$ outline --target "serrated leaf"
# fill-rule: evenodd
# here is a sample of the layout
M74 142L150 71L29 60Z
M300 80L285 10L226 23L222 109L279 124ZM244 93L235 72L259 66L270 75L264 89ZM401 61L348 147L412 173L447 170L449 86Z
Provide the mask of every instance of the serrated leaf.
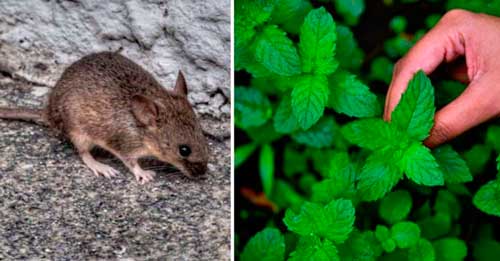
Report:
M376 239L374 233L371 231L366 231L362 233L358 231L354 230L349 237L349 239L341 245L337 246L341 260L374 261L381 254L382 250L380 244Z
M387 146L407 143L407 138L400 134L398 130L381 119L363 119L354 121L347 124L342 127L341 131L345 139L346 139L351 143L363 148L374 150L380 149Z
M285 248L285 241L283 236L279 230L275 228L266 228L259 232L250 239L246 245L240 257L241 261L265 260L266 261L279 261L284 260Z
M285 95L279 105L276 111L274 118L274 127L277 132L284 133L291 133L299 129L299 124L297 119L293 113L291 102L291 95Z
M391 235L392 239L396 242L396 245L400 248L408 248L415 245L418 241L420 237L420 229L418 225L412 222L405 221L394 224L391 229Z
M267 196L270 196L272 191L274 179L274 153L273 149L270 145L266 144L261 148L259 160L259 171L262 184L264 192Z
M349 27L341 25L337 25L336 28L337 35L336 50L335 58L337 59L341 67L348 70L357 70L361 67L364 58L364 54L361 48L359 48L358 44L354 36Z
M376 95L372 93L368 87L356 78L356 76L346 71L338 70L333 74L328 77L330 93L328 105L333 108L336 112L345 114L352 117L373 117L379 115L381 112L381 108Z
M473 179L469 169L466 163L460 156L450 145L445 145L437 148L432 151L433 155L436 159L443 173L445 182L448 184L453 184L469 182Z
M393 224L400 221L404 220L409 214L411 210L412 206L412 200L411 196L409 192L405 190L399 190L390 193L385 196L382 200L379 207L379 211L380 217L390 224Z
M338 66L338 62L334 58L336 42L336 35L335 24L331 15L322 7L311 11L305 18L301 27L300 36L299 48L302 64L302 71L306 73L324 74L325 75L329 74L335 71Z
M300 131L293 134L292 137L296 142L302 144L307 145L311 147L318 148L329 147L333 145L336 137L334 137L340 135L337 125L332 117L324 117L309 129L304 131Z
M270 18L273 8L272 1L262 0L239 0L237 5L235 5L235 46L246 45L255 34L254 28L266 22Z
M473 197L473 203L477 208L486 213L492 215L500 217L500 178L489 182L482 186Z
M408 260L411 261L432 261L436 260L435 258L435 254L434 249L431 243L427 240L423 238L420 238L417 243L417 244L410 248L408 254Z
M402 96L400 101L392 113L391 122L401 130L407 132L409 136L420 141L424 140L429 134L430 129L432 128L435 109L434 102L434 89L428 77L424 73L423 71L418 71L410 81L407 89Z
M254 45L255 51L255 59L267 69L272 72L284 76L290 76L298 74L301 72L301 68L300 59L296 49L293 43L286 35L286 33L274 25L269 25L264 28L260 34L256 36Z
M302 20L312 8L312 6L309 1L305 0L276 0L274 9L272 15L272 23L279 24L285 24L291 20L296 19L300 19L302 16Z
M251 127L257 127L265 124L268 119L272 116L272 110L271 105L269 99L258 90L254 88L235 87L235 106L234 104L235 122L236 126L245 129Z
M358 22L360 15L364 12L365 6L364 0L334 0L335 6L335 10L341 15L342 15L348 25L356 25Z
M457 261L464 260L467 255L467 247L464 241L455 238L445 238L433 242L433 247L435 251L436 255L436 260L451 261Z
M322 240L315 236L305 236L300 238L299 242L295 251L291 253L290 257L287 261L309 261L335 261L340 260L335 246L331 241L327 240Z
M295 213L292 209L288 209L285 214L284 221L288 229L302 236L315 235L319 237L328 239L337 243L342 243L348 238L349 234L352 230L355 217L354 214L354 208L350 200L340 199L332 200L328 205L324 206L316 203L304 202L300 209L300 213Z
M383 148L383 149L376 151L369 156L358 178L358 182L357 186L358 192L361 198L366 201L373 201L383 197L386 193L390 191L403 175L401 171L398 167L398 163L402 156L402 152L395 149L387 148Z
M291 101L293 113L298 121L300 127L305 130L309 128L316 123L323 114L328 98L329 93L327 77L319 75L316 76L312 75L304 75L298 79L291 95L292 100Z
M235 153L234 166L236 168L246 161L247 158L255 151L256 147L256 145L252 143L248 144L239 146L235 149Z
M417 184L420 184L428 186L433 186L444 185L444 179L443 174L436 160L428 148L423 145L419 143L414 143L405 151L403 160L401 161L401 165L406 174L406 176Z
M333 154L329 164L329 171L326 179L325 179L312 185L312 200L315 202L319 202L326 203L331 201L332 199L341 197L346 198L354 198L356 193L355 188L355 184L356 172L353 164L349 162L348 154L344 152L338 152Z

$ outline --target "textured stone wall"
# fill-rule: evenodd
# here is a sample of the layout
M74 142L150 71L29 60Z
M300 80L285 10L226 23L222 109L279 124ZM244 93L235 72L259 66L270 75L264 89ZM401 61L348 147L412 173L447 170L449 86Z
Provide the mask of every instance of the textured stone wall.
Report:
M172 88L179 69L185 73L190 91L189 98L200 118L204 129L209 133L208 140L212 152L207 176L200 180L190 180L177 173L159 173L153 182L143 186L138 184L131 173L117 160L102 154L98 159L120 170L122 175L110 180L95 176L83 164L70 144L52 137L47 129L30 123L0 120L0 251L0 260L11 260L228 260L230 255L230 31L230 0L122 0L74 0L70 1L14 0L0 0L0 106L19 107L42 107L46 102L47 94L67 66L84 55L92 52L123 49L121 53L140 64L149 71L167 88Z

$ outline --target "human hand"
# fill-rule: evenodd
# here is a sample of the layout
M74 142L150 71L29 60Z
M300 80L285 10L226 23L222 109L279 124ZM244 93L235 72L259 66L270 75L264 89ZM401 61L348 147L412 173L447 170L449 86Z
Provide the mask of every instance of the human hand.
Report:
M384 119L389 121L392 112L398 103L410 80L417 71L421 69L427 74L433 72L443 61L450 62L461 56L465 56L467 74L469 85L460 96L437 112L435 116L435 123L428 137L424 143L430 147L434 147L461 134L467 130L500 114L500 18L461 10L452 10L445 14L435 27L431 30L402 58L395 64L392 81L387 94L384 113Z

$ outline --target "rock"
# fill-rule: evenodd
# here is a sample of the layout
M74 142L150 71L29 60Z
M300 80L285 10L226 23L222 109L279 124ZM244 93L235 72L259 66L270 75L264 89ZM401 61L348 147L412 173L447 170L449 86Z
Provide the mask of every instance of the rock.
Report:
M0 5L0 106L40 108L46 103L48 94L66 67L84 55L92 52L123 49L121 53L145 67L167 88L173 88L178 71L183 70L190 90L189 97L207 132L211 155L206 178L199 180L190 180L177 173L159 172L154 182L141 187L119 161L107 155L98 158L119 170L122 175L110 180L95 176L84 166L71 144L56 138L47 129L30 123L0 120L0 217L0 260L34 260L229 260L230 254L230 10L230 0L133 0L121 1L75 0L71 1L31 0L27 1L3 0Z

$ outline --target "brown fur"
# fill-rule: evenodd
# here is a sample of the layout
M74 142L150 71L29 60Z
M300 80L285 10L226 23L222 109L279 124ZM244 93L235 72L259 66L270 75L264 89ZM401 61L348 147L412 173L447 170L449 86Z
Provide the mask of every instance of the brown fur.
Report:
M196 176L205 172L208 158L207 144L199 123L187 99L187 90L183 74L179 73L176 87L171 91L165 89L156 81L152 75L130 60L119 54L110 52L87 55L67 68L50 94L48 105L43 116L50 128L71 139L81 154L86 154L94 146L100 146L109 150L124 162L132 170L137 164L137 158L145 156L154 156L161 160L172 164L189 176ZM179 145L188 145L193 153L187 157L182 157L179 153Z

